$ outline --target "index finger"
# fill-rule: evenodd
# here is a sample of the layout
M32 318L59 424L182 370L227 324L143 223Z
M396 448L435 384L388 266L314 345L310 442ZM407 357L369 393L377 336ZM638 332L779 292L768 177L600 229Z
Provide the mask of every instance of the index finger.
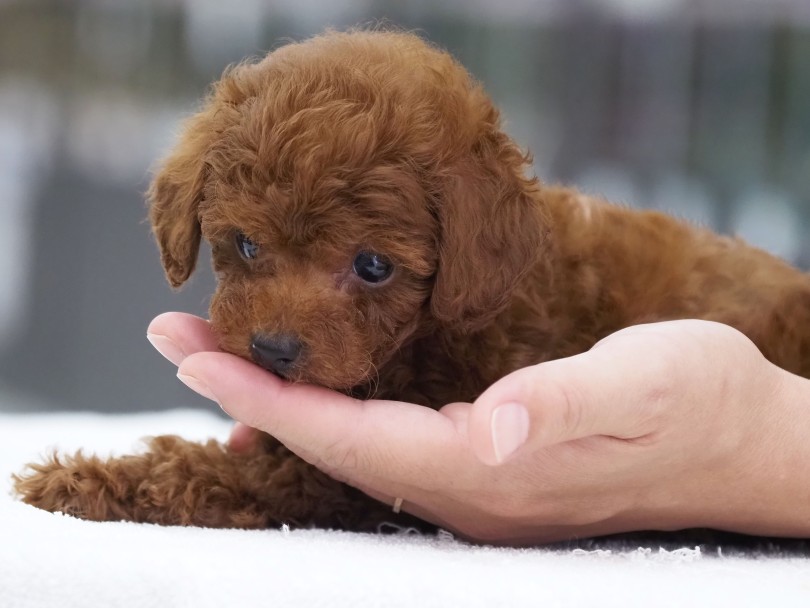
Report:
M190 314L177 312L167 312L156 317L149 325L147 331L147 338L160 353L177 366L190 354L202 351L219 351L217 341L208 321Z
M393 484L415 486L429 491L431 477L442 478L435 474L437 467L460 467L464 458L472 459L463 425L457 424L458 416L449 417L429 408L400 402L379 400L361 401L324 388L301 384L291 384L238 357L222 353L201 352L190 356L181 364L178 375L201 384L229 415L243 423L267 432L289 446L301 446L315 465L327 472L340 471L341 475L355 479L385 478Z

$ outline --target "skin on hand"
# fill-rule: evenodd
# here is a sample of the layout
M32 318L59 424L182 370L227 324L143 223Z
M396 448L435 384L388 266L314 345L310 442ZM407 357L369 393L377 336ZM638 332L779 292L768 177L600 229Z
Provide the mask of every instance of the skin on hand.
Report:
M745 336L725 325L703 321L676 321L631 327L605 338L587 353L518 370L494 384L472 404L454 402L437 411L405 403L378 400L360 401L320 387L289 383L234 355L218 352L207 321L180 313L167 313L156 318L149 327L150 341L179 367L178 376L193 389L214 400L239 423L231 436L231 449L244 450L253 440L252 426L272 434L309 463L389 504L402 497L402 509L474 540L508 544L531 544L644 529L669 530L703 526L752 534L810 536L810 517L803 515L810 500L810 484L797 473L810 463L806 438L810 429L810 383L771 365Z

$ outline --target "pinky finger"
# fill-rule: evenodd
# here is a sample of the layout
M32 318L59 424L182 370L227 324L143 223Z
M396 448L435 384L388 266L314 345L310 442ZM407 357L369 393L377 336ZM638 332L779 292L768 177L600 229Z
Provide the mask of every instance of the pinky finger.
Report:
M260 431L237 421L231 431L228 443L230 450L237 453L243 453L251 451L255 447L259 437Z
M439 517L430 509L416 502L411 501L405 496L395 496L382 492L373 489L357 483L348 482L348 483L370 497L382 503L391 507L392 515L392 524L395 524L396 517L401 513L406 513L440 528L450 530L451 528Z

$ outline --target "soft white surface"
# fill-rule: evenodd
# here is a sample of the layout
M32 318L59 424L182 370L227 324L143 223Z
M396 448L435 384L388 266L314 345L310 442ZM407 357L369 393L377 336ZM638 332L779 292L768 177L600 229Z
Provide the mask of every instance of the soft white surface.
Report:
M810 606L810 559L763 556L745 559L720 557L689 548L667 553L653 547L586 554L582 551L516 550L473 547L448 538L361 535L323 531L249 531L173 528L127 523L93 523L39 511L11 499L9 475L54 447L69 450L81 447L103 453L132 451L142 436L175 432L189 438L226 437L230 424L202 412L177 411L161 414L106 416L90 414L0 415L0 608L45 607L159 607L290 606L294 607L389 606L465 606L804 606Z

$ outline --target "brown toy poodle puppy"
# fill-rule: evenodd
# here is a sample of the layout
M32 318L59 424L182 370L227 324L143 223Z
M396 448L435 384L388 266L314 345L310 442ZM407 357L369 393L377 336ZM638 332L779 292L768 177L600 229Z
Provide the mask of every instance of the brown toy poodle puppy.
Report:
M478 83L446 53L407 33L357 31L332 33L280 48L259 62L242 64L226 72L197 114L188 120L178 144L162 165L149 191L150 215L169 282L178 288L194 270L201 237L211 244L218 285L209 313L223 349L242 356L291 381L314 383L361 396L374 395L433 407L475 399L487 386L517 368L586 351L600 339L634 323L697 317L727 323L747 334L770 360L793 372L810 377L810 279L787 264L736 239L724 238L657 213L626 210L526 176L528 158L500 128L498 112ZM218 443L194 444L175 437L157 437L143 454L104 460L79 454L34 465L16 480L16 491L31 505L94 520L128 520L166 524L256 528L290 525L372 530L385 521L413 523L411 519L322 474L269 437L251 454L234 454Z

